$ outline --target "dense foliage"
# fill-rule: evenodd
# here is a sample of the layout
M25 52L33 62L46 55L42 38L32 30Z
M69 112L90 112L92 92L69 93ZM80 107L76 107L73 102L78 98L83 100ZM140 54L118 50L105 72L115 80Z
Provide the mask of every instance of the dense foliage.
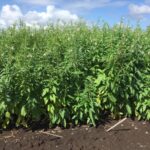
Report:
M0 123L4 129L11 124L18 126L28 126L31 122L43 120L48 120L50 126L59 125L66 127L69 123L78 124L84 123L96 125L107 112L111 117L115 118L123 116L136 116L140 119L150 120L150 29L143 30L138 26L134 29L126 26L118 25L110 27L106 24L89 26L83 23L78 23L69 25L50 25L46 28L31 28L22 24L4 29L0 29Z

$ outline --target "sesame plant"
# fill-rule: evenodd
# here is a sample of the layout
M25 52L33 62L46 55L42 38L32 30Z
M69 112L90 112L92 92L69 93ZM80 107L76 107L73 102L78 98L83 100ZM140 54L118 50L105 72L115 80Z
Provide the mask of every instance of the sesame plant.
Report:
M5 29L0 28L0 124L4 129L11 125L28 127L33 122L37 122L43 120L48 120L50 127L57 125L67 127L70 123L75 125L82 124L87 124L96 126L99 121L103 118L106 113L112 118L116 118L125 116L130 117L137 117L140 119L150 120L150 32L148 27L146 30L141 29L140 26L133 28L129 26L115 25L111 27L107 24L89 26L82 22L62 25L52 24L48 25L46 28L42 27L39 28L29 27L21 23Z

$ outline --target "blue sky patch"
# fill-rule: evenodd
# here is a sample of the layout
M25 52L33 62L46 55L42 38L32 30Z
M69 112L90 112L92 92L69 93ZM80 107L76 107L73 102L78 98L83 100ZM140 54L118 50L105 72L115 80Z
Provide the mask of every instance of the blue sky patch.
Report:
M26 24L30 26L35 25L45 25L49 22L54 22L58 20L65 21L77 21L81 18L87 22L90 23L95 23L99 21L99 20L103 20L109 23L110 25L119 24L122 17L124 19L126 23L130 22L130 25L136 26L134 25L138 22L140 22L142 27L145 28L145 27L150 25L150 0L139 0L141 1L133 0L81 0L26 0L1 0L0 3L0 26L6 27L12 24L18 20L20 19L24 21Z

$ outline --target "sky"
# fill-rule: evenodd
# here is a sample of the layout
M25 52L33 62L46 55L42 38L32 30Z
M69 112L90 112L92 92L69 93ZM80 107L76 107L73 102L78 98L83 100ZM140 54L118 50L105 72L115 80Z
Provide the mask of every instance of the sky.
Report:
M11 25L17 21L18 20L23 20L26 24L30 26L37 25L42 25L44 26L50 22L62 21L63 22L75 22L81 20L81 19L88 23L92 23L105 22L109 23L110 25L119 24L122 18L124 21L124 23L129 24L134 27L137 23L140 23L143 28L144 28L150 25L150 0L0 0L0 27L7 27Z

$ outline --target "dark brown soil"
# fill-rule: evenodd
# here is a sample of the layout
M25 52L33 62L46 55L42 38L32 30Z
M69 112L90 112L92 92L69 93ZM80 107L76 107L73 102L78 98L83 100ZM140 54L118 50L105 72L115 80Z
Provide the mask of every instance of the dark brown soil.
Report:
M112 121L104 125L100 125L96 128L92 127L90 128L87 126L83 126L74 128L66 129L63 130L59 128L58 127L54 129L50 129L46 131L38 130L34 131L34 132L30 130L28 131L24 129L20 129L18 130L14 129L10 131L3 131L0 135L0 150L150 150L150 123L148 122L140 121L142 122L137 121L133 121L129 119L126 120L126 121L109 132L106 132L106 128L107 129L111 126L117 122L118 121ZM57 135L61 136L63 137L56 137Z

